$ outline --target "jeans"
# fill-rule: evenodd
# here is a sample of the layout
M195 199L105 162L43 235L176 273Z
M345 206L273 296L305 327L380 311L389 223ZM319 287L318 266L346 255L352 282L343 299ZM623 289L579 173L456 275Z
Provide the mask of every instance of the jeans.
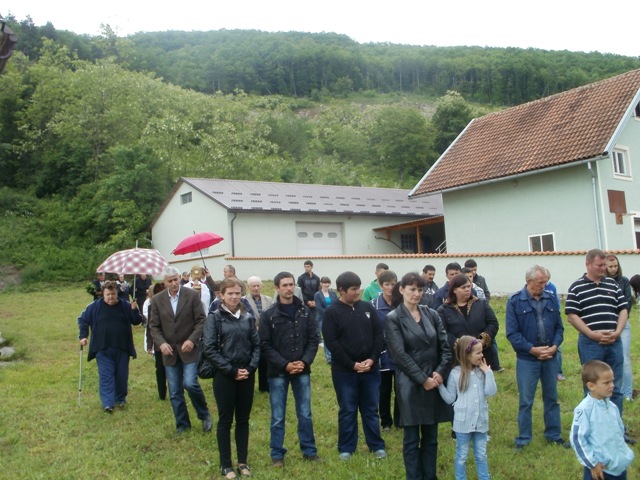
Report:
M627 480L627 473L626 471L619 475L617 476L609 474L605 472L604 473L603 471L605 480ZM583 480L593 480L590 469L584 466Z
M469 451L469 445L473 440L473 448L477 477L480 480L490 480L487 459L487 446L488 436L486 432L482 433L478 432L464 433L456 432L456 450L454 464L455 480L466 480L466 464Z
M391 370L380 371L381 380L379 398L379 406L381 427L385 428L387 427L398 426L399 418L399 409L397 401L397 398L394 398L393 406L394 404L393 417L391 413L391 401L395 376L395 372Z
M585 336L580 334L578 340L578 351L581 364L584 365L587 361L596 359L606 362L611 368L614 375L614 387L611 401L618 407L621 417L623 413L623 399L620 386L621 386L623 374L623 354L622 343L619 337L612 345L601 345ZM585 395L589 393L585 385L584 390Z
M210 416L205 396L197 380L197 366L196 362L184 364L178 356L175 366L164 366L169 387L170 400L176 421L176 427L178 431L190 429L191 425L184 395L184 389L186 389L199 419L203 420Z
M404 426L403 451L403 457L405 468L406 480L437 480L437 460L438 438L438 423L429 425Z
M271 458L283 459L288 449L284 448L285 424L286 408L289 384L291 385L293 393L298 424L298 436L302 454L306 456L313 456L317 455L311 410L311 403L310 374L299 374L288 377L283 375L269 379L269 386L271 410L271 421L270 428L271 438L270 442Z
M621 386L621 392L624 398L631 399L633 391L632 366L631 365L630 348L631 338L630 323L628 320L626 325L622 332L620 337L622 345L623 355L623 372Z
M112 408L125 402L127 397L128 389L129 361L129 352L110 347L96 353L96 359L99 377L99 395L103 408Z
M249 427L249 422L254 396L255 373L251 373L246 380L237 381L234 377L222 374L218 372L213 382L213 391L218 410L217 439L220 458L220 465L222 469L232 467L231 450L231 427L235 415L235 439L238 464L246 464L248 455Z
M516 365L516 376L519 395L518 426L518 436L515 440L516 445L528 445L532 439L532 407L534 402L538 381L541 383L545 425L544 436L549 442L561 439L561 428L560 407L558 403L557 387L558 361L554 358L545 361L517 358Z
M357 447L358 437L358 424L357 415L359 410L361 416L366 443L372 452L385 448L385 444L380 435L380 430L378 410L378 403L380 380L380 371L376 369L366 373L360 373L336 370L332 370L332 379L339 407L338 418L338 448L339 452L355 453Z

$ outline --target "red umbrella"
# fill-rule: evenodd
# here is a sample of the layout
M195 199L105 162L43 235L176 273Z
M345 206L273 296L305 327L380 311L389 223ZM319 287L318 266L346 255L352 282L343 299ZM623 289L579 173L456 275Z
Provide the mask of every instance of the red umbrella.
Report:
M223 237L214 233L206 232L196 234L194 231L194 234L187 237L181 241L173 251L172 253L176 255L181 255L194 252L199 251L204 265L204 259L201 250L220 243L223 239Z
M100 272L131 274L137 275L140 274L161 275L163 270L168 264L158 250L138 248L136 248L120 251L109 256L95 271Z

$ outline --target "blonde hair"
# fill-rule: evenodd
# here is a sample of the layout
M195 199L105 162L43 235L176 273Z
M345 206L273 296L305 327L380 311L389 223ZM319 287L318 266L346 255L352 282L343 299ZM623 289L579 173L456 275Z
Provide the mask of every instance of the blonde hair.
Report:
M457 363L461 369L461 375L460 375L458 388L460 392L464 392L468 388L469 378L469 374L475 367L470 360L470 356L473 351L474 346L481 343L480 340L468 335L465 335L455 340L453 349L455 353Z

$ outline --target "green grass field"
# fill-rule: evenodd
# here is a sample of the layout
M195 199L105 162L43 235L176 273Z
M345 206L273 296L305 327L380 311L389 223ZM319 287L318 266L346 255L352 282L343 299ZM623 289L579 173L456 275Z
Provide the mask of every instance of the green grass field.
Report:
M97 371L95 362L83 363L84 378L80 406L78 400L79 351L76 319L90 298L80 287L25 293L0 293L0 332L17 350L20 361L0 364L0 479L159 479L220 478L215 434L203 434L193 411L189 406L194 429L186 435L174 437L174 420L169 402L157 400L153 360L142 348L143 328L133 327L139 357L131 362L128 408L108 416L102 412L97 391ZM270 467L269 446L269 395L257 393L252 414L249 463L257 479L404 479L401 430L393 431L385 436L389 458L378 462L368 453L361 433L358 453L348 464L337 460L337 406L328 367L320 351L312 368L312 409L319 453L325 459L322 464L303 463L297 443L295 415L290 397L285 445L289 450L285 470L275 470ZM489 445L489 467L493 479L541 480L582 478L581 469L572 451L544 444L542 409L539 391L534 410L534 441L524 452L514 452L518 398L515 377L515 356L504 335L504 299L497 299L491 302L501 322L498 340L504 372L497 374L498 393L490 402L491 439ZM582 397L575 330L567 324L565 332L564 371L567 378L559 387L563 427L566 438L574 409ZM441 425L438 465L439 478L453 478L454 441L450 438L450 425ZM640 438L638 401L625 404L625 421L631 434ZM632 352L640 352L638 313L632 313L633 330ZM210 380L202 382L214 419L216 415ZM637 460L629 470L629 479L640 478ZM636 386L640 385L640 367L635 363ZM469 478L475 478L475 470L470 459Z

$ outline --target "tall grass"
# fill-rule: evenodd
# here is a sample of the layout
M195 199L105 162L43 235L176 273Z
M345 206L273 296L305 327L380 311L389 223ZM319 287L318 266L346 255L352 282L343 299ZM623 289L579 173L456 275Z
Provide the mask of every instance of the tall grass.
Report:
M204 434L190 406L193 428L188 434L176 437L170 402L157 400L153 361L142 349L143 328L135 327L134 331L139 357L130 363L129 408L110 415L102 414L98 395L96 363L83 361L83 380L81 400L78 406L79 348L77 340L76 318L90 298L81 287L35 293L12 292L0 294L0 331L23 353L21 361L12 364L0 363L0 479L161 479L220 478L215 434ZM270 468L269 445L269 395L257 393L252 414L249 461L255 477L265 479L392 479L404 478L402 455L402 432L397 430L385 435L389 456L386 461L377 461L368 453L361 435L358 454L347 464L337 460L337 406L328 367L320 351L312 368L312 407L319 454L325 459L321 465L302 462L297 440L293 399L289 399L286 444L289 450L284 471ZM572 451L544 444L543 436L542 405L539 391L534 408L534 441L521 453L513 450L518 402L515 374L515 356L504 336L504 298L491 301L502 324L498 338L501 361L506 370L497 375L498 393L490 402L490 421L489 466L493 479L581 479L581 469ZM574 408L582 398L575 330L566 324L564 352L564 370L567 380L559 385L562 421L566 438ZM450 424L441 425L438 464L439 478L453 478L454 441L450 438ZM638 402L625 403L625 421L632 435L638 432ZM639 351L637 312L633 312L633 352ZM202 382L215 419L215 407L210 380ZM630 468L629 479L640 478L637 463ZM469 478L475 478L472 459L469 461Z

